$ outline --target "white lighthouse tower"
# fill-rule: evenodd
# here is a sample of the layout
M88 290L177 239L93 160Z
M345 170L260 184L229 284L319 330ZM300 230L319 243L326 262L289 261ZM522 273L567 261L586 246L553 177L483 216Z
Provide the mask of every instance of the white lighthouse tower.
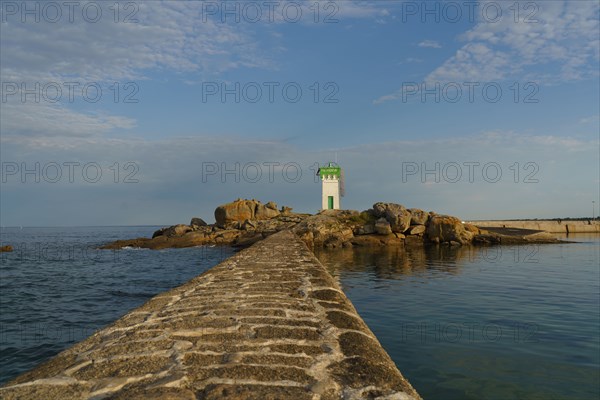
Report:
M333 209L340 209L340 197L344 195L343 178L343 172L341 167L330 162L328 166L319 168L317 172L321 179L322 185L322 210Z

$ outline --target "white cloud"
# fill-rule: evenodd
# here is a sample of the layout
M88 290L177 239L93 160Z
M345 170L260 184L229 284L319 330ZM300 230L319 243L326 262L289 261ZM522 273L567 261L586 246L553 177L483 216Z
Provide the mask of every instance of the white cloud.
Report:
M554 85L566 82L599 77L600 51L600 3L592 1L571 2L563 1L551 1L530 3L538 9L521 10L519 22L515 22L513 12L505 7L503 17L497 22L486 21L481 10L485 7L486 2L480 2L476 15L480 16L479 20L473 28L461 35L459 39L465 42L455 54L425 76L423 80L427 84L455 82L487 82L509 80L524 80L536 82L539 86L546 85ZM395 92L381 96L373 102L377 104L398 99L402 94L402 88ZM529 15L531 22L523 22ZM523 4L519 3L519 7L524 8Z
M443 47L439 44L439 42L432 40L424 40L419 43L418 44L419 47L432 48L439 48Z
M509 14L496 23L480 20L475 27L462 35L461 39L467 42L450 58L426 77L424 81L481 81L500 80L510 78L516 79L523 73L548 69L557 71L545 74L552 82L538 82L542 84L549 84L555 81L567 81L583 79L598 76L600 22L598 21L600 6L599 2L570 2L552 1L532 4L539 8L532 18L535 22L524 22L523 20L529 12L522 12L519 23L514 21L514 15Z
M152 2L132 2L140 9L134 14L139 23L114 22L114 3L100 2L103 17L96 23L85 22L81 13L74 13L74 22L70 23L66 13L58 23L28 21L22 24L19 15L7 18L8 22L1 24L0 45L2 49L2 62L0 69L3 85L15 83L19 88L19 93L8 97L2 104L2 119L0 127L4 136L14 134L82 136L98 135L114 129L128 129L135 126L135 120L98 110L100 102L92 112L80 112L68 101L64 101L68 96L63 92L62 102L52 103L47 101L35 102L31 97L24 103L20 97L20 88L23 83L29 89L34 88L36 83L43 86L49 83L57 83L65 90L64 82L75 82L80 86L91 83L102 85L109 96L107 87L115 81L121 86L130 81L150 79L155 70L167 70L175 73L214 74L237 68L272 68L272 63L266 51L257 44L251 33L242 26L232 26L201 18L201 2ZM122 17L127 13L121 8Z
M579 122L582 124L588 124L595 123L597 124L600 120L600 115L594 115L592 116L581 118Z
M0 44L2 51L0 74L3 83L25 83L28 89L36 84L75 82L80 84L95 83L107 86L113 83L153 79L153 73L158 71L180 74L182 81L191 83L221 76L225 72L242 68L277 69L275 58L286 50L279 43L282 35L272 29L278 26L269 23L265 15L259 24L222 22L219 17L203 15L204 2L170 1L148 1L144 2L130 2L138 9L124 9L126 3L115 3L120 12L119 23L114 20L115 2L92 2L102 7L102 18L96 23L85 22L81 12L86 2L79 3L74 14L74 23L69 22L67 9L63 9L63 16L58 23L43 22L35 23L31 17L23 24L20 15L6 16L7 22L0 24ZM85 136L101 134L117 128L132 128L135 124L135 120L103 112L82 112L65 102L58 104L29 102L22 104L18 93L2 103L3 113L0 127L3 135L14 134ZM376 3L338 2L333 9L320 2L320 22L333 11L337 19L382 18L390 14ZM313 23L313 1L301 2L303 13L302 23ZM273 47L258 41L258 37L264 27L276 43ZM133 11L137 23L122 23L123 18ZM224 8L225 2L214 2ZM281 11L278 18L283 21ZM31 10L33 3L27 5Z
M509 76L513 75L518 67L513 61L510 56L504 52L491 49L488 45L481 43L469 43L458 50L455 56L448 60L440 67L434 71L425 78L425 82L484 82L504 79Z
M2 104L2 118L0 122L0 130L4 139L13 136L40 136L53 137L57 136L74 137L82 137L100 135L116 129L130 129L136 126L136 120L127 117L111 115L97 112L91 113L77 112L59 104L37 103L22 103L15 102Z
M255 42L250 33L242 29L243 25L233 27L227 24L218 23L210 19L203 21L201 17L201 2L152 2L135 3L140 9L135 15L138 23L114 22L111 10L112 3L102 3L104 16L96 23L85 22L81 17L72 24L65 17L58 23L20 23L17 18L1 25L2 35L1 41L3 52L2 74L12 79L35 80L70 77L74 79L92 81L103 81L119 79L142 79L146 69L163 68L178 72L203 71L221 71L242 66L255 67L265 67L269 65L268 58Z
M572 136L548 135L529 135L512 131L486 131L478 134L446 138L394 141L384 143L364 144L339 150L345 152L372 154L398 154L403 153L407 157L424 157L428 159L446 160L455 159L460 161L470 154L478 154L486 158L492 157L503 157L502 154L533 154L533 150L548 151L548 150L566 152L585 152L590 150L590 146L598 146L600 142L597 138L592 140ZM504 151L499 151L498 148L504 148Z

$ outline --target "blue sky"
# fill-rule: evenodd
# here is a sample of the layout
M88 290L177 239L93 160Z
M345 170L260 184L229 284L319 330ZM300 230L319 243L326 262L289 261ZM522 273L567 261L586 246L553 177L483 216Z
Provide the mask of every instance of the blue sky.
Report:
M599 5L597 1L477 2L331 2L277 1L271 19L265 2L116 2L95 2L81 2L69 21L69 11L59 2L61 17L44 2L2 2L0 27L2 99L0 106L0 155L2 160L1 221L2 226L169 224L187 222L194 215L213 221L213 207L240 197L274 201L304 212L316 212L320 205L320 184L313 179L314 165L337 159L345 171L347 194L342 201L343 208L368 209L375 201L390 201L469 219L586 216L600 212ZM103 96L95 102L90 101L99 86ZM257 22L251 22L259 8L263 14ZM70 100L67 82L76 87ZM235 171L221 177L221 168ZM103 14L91 23L98 8ZM80 88L88 86L87 99ZM208 174L216 164L219 173ZM123 21L128 14L137 21ZM320 10L315 23L315 6Z

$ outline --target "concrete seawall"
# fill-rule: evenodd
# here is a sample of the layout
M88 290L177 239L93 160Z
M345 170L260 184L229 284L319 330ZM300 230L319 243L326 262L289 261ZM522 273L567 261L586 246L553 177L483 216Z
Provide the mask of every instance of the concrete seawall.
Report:
M301 240L288 230L273 235L228 259L201 275L174 289L158 295L109 326L0 388L0 399L215 399L219 398L242 399L421 399L405 379L333 279Z
M466 221L469 223L483 228L488 227L502 227L540 230L553 233L562 233L566 234L571 233L600 233L600 223L597 221L592 222L591 224L586 221L571 221L565 220L560 222L553 220L532 220L528 221L522 220L491 220L487 221Z

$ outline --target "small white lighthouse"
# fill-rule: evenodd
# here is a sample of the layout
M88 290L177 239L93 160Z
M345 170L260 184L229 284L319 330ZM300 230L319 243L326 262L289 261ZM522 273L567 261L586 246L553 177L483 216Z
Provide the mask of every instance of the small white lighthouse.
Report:
M331 209L340 209L340 197L343 196L343 172L341 168L333 163L329 162L328 166L319 168L317 172L321 179L322 185L322 210Z

